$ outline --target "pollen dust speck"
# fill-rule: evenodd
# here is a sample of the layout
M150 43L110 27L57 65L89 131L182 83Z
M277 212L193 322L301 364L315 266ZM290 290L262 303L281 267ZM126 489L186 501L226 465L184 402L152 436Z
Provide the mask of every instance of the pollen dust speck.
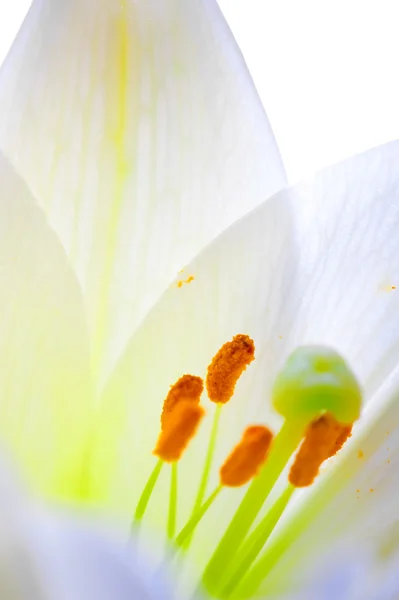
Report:
M177 283L177 287L180 288L182 288L184 285L189 284L196 279L192 275L187 278L188 279L183 280L179 280Z

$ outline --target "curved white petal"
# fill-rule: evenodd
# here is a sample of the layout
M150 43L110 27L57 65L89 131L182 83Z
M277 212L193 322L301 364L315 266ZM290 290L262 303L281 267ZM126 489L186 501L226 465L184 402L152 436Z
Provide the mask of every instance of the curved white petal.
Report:
M121 352L131 333L173 277L207 243L223 229L284 185L285 178L273 135L241 55L214 0L120 0L35 0L0 76L0 144L45 208L77 271L84 288L92 333L96 369L101 361L104 345L111 362Z
M170 385L183 373L202 375L216 350L236 333L247 333L255 339L256 359L242 376L235 396L223 410L215 464L219 465L248 423L259 420L277 426L278 422L270 407L270 388L277 371L286 357L296 346L307 343L332 345L346 357L365 386L366 399L375 391L399 360L399 295L390 287L398 282L399 266L399 142L376 149L321 172L311 181L282 191L224 233L192 262L187 272L195 279L180 288L177 281L170 287L133 337L127 352L119 364L105 392L104 406L92 476L95 494L102 499L109 493L108 501L128 514L133 512L137 498L154 463L151 453L158 432L160 407ZM181 484L180 523L184 522L191 508L204 459L211 421L212 407L204 400L208 417L179 467ZM207 556L219 537L216 533L227 523L241 495L239 491L227 491L204 520L192 549L198 558ZM163 472L147 520L159 527L165 527L168 475ZM211 478L210 490L217 482L216 467Z
M0 156L0 434L12 449L32 484L43 492L64 495L77 493L92 406L87 334L82 299L78 283L69 266L61 245L25 185L4 158Z

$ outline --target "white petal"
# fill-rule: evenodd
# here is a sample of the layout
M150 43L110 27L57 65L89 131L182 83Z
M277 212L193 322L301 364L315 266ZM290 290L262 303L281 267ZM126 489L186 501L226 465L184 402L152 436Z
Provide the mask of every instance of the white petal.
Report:
M149 0L138 2L131 0L35 0L20 34L4 66L0 78L0 144L40 200L75 265L85 292L94 344L94 363L97 368L107 337L108 358L116 358L135 327L177 272L213 237L284 184L285 179L273 135L241 55L214 0Z
M60 244L27 188L4 158L0 156L0 402L0 434L11 447L16 457L21 463L30 482L43 492L62 495L77 493L92 406L87 333L80 289Z
M109 501L130 515L153 464L151 451L158 432L160 410L169 386L183 373L202 375L216 350L236 333L247 333L255 339L257 359L242 376L235 396L223 411L215 465L220 464L247 424L259 420L277 426L278 422L270 407L270 388L277 371L292 348L305 343L331 344L346 357L365 386L366 399L379 386L399 360L399 295L389 287L399 281L399 142L376 149L322 172L313 180L281 192L232 227L198 256L187 271L195 280L181 287L174 282L134 336L105 393L105 405L93 473L95 492L99 497L110 494ZM181 485L180 518L182 524L190 511L204 459L211 421L209 417L179 467ZM198 558L208 556L224 525L228 522L241 494L228 491L206 518L193 546ZM154 501L149 510L148 521L164 528L168 479L166 473L156 490ZM218 482L214 468L210 489ZM210 416L213 411L206 400L205 406Z

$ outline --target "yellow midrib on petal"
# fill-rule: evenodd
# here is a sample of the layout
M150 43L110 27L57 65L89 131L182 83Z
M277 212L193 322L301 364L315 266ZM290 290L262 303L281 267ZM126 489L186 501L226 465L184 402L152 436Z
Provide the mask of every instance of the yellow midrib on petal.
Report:
M100 371L108 328L108 315L107 306L109 299L109 293L116 251L119 219L123 201L124 185L127 172L127 160L125 142L127 127L127 114L129 63L129 43L127 5L126 0L120 0L120 16L116 27L119 43L117 53L118 78L117 99L117 126L112 132L112 125L108 123L107 128L115 147L116 171L115 188L110 210L109 221L107 225L104 264L99 287L93 344L92 361L95 379ZM112 108L106 106L106 113L112 122Z
M84 186L89 154L90 142L90 114L93 109L95 90L95 78L94 74L97 67L98 70L98 61L100 45L99 32L94 29L93 34L93 41L92 66L89 76L90 80L88 96L84 108L82 126L82 144L81 159L79 167L79 172L78 185L75 198L74 215L70 254L71 261L74 267L77 269L79 253L79 223L83 206Z

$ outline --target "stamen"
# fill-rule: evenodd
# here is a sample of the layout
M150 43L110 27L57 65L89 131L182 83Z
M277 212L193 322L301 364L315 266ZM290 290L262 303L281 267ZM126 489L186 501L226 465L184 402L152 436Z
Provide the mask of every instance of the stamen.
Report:
M289 482L296 487L305 487L311 485L318 474L321 464L339 451L351 433L352 425L343 425L336 420L331 413L326 413L309 424L303 440L289 474Z
M240 443L235 447L222 466L220 470L220 484L212 493L204 503L199 505L193 512L190 518L177 537L176 544L187 549L187 540L191 539L195 529L220 492L225 487L239 487L246 484L256 475L266 459L273 438L273 434L266 426L250 426L244 432Z
M184 451L195 434L202 419L205 413L202 407L189 401L181 401L168 416L167 425L161 432L153 453L164 461L172 463L178 461L181 457Z
M261 467L257 477L252 480L236 512L206 567L203 575L202 582L207 591L216 596L220 590L227 572L265 501L289 459L303 438L304 423L296 421L291 423L287 420L274 439L265 465Z
M254 360L255 347L252 339L248 335L238 334L231 341L224 344L214 357L208 368L206 381L206 385L209 398L212 402L224 404L230 400L234 393L235 387L239 378L248 365Z
M274 530L296 488L311 484L315 477L322 462L337 453L351 434L352 426L339 424L332 415L327 413L310 424L305 433L305 437L289 475L289 485L274 505L267 513L244 542L236 558L225 573L222 583L223 590L222 597L241 598L240 592L248 585L247 579L243 584L242 579L244 578Z
M204 412L199 403L204 386L203 381L200 377L186 374L181 377L171 388L164 402L161 417L161 432L156 447L153 452L159 459L145 486L138 502L134 516L133 524L136 525L142 520L160 474L164 462L176 463L181 456L197 429ZM175 467L172 471L168 525L168 534L172 538L175 530L177 503L177 471Z
M161 417L161 426L163 430L166 427L170 416L177 404L182 401L187 402L192 402L195 404L199 404L200 398L202 394L204 386L203 380L200 377L187 374L180 377L176 383L172 385L164 402Z
M201 510L206 492L214 454L222 405L228 402L233 395L237 381L248 365L254 360L255 348L253 340L247 335L238 334L229 342L225 343L215 355L208 368L206 382L207 392L210 400L217 404L207 453L205 459L203 472L190 519L194 522ZM185 537L184 547L187 549L192 539L192 535Z
M225 573L221 584L223 588L222 597L236 597L233 591L241 588L242 580L268 540L285 509L296 488L311 484L315 477L322 462L337 453L351 434L352 426L340 424L331 414L326 413L311 423L306 429L304 438L294 464L289 475L289 485L276 503L267 513L244 542L236 557ZM242 596L237 591L237 598Z
M235 447L222 466L220 470L220 480L222 485L229 487L239 487L249 482L258 472L260 468L265 462L273 437L273 433L265 426L250 426L244 432L240 443Z

